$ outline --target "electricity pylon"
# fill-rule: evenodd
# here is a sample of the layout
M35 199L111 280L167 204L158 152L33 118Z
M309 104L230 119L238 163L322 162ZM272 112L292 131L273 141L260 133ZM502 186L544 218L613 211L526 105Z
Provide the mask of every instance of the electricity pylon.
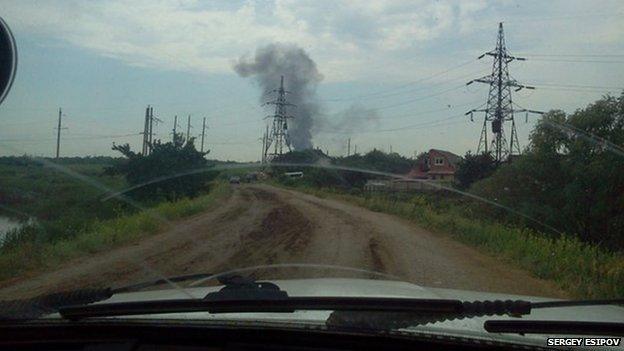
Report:
M278 156L283 154L285 146L289 151L291 150L290 143L288 136L288 120L294 118L293 116L287 114L286 109L287 106L296 106L286 101L286 94L290 93L284 89L284 77L281 76L279 88L270 92L277 93L277 98L264 104L275 105L275 113L267 118L272 118L272 125L270 133L267 136L264 145L264 159L269 162ZM271 147L274 149L270 152Z
M521 153L514 117L514 113L521 112L541 113L537 111L522 109L514 109L514 104L512 100L512 88L516 91L523 89L535 89L534 87L525 85L519 83L509 76L508 63L515 60L522 61L527 59L509 55L506 47L502 22L499 23L497 43L495 50L487 52L477 58L480 59L487 55L494 58L491 74L468 82L467 86L475 82L489 84L489 91L486 109L474 109L466 113L473 120L473 112L486 112L476 154L483 152L491 153L496 162L505 162L513 155L517 155ZM505 133L505 124L509 124L510 138L508 142ZM490 144L488 144L488 121L491 125L491 133Z

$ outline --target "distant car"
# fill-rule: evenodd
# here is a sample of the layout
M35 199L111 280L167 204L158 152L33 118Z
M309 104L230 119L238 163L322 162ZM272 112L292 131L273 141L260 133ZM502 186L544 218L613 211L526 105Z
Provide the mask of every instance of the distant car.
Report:
M289 178L302 178L303 176L303 172L299 171L295 171L297 172L285 172L284 175Z
M232 184L240 184L241 180L240 177L236 176L233 176L229 178L229 183Z
M258 173L254 172L250 172L252 173L247 173L244 178L244 181L249 183L254 182L258 180Z

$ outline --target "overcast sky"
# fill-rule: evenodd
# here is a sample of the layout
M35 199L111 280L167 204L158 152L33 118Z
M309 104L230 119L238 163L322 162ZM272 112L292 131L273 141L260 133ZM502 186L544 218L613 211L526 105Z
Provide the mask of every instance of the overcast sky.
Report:
M356 127L316 130L313 143L333 155L344 154L348 137L361 153L375 148L395 151L407 156L432 148L445 149L461 154L476 147L483 117L476 115L474 124L463 113L486 102L487 86L465 86L466 81L489 73L491 58L476 59L481 53L494 49L498 22L504 22L508 50L514 55L527 57L528 61L510 63L510 72L519 82L535 85L539 89L515 93L514 101L525 107L540 110L561 109L571 112L609 92L618 94L624 87L624 1L317 1L29 1L0 1L0 14L12 28L19 49L19 65L14 87L0 109L0 155L17 154L54 155L58 107L64 108L64 126L61 152L63 156L114 155L110 144L129 142L133 148L140 148L145 106L150 104L163 123L156 126L157 138L170 138L174 115L178 115L183 131L190 113L194 135L199 135L203 116L209 125L206 142L213 158L249 161L259 160L267 108L260 106L261 90L248 78L239 77L232 68L234 61L269 43L292 43L306 50L324 77L316 90L326 119L355 107L373 110L376 117L365 119ZM518 128L524 147L535 117L519 116Z

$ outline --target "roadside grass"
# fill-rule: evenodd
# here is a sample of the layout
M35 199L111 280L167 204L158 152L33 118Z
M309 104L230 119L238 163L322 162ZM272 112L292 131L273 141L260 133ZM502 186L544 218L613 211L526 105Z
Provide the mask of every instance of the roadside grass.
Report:
M425 228L435 232L446 233L457 240L477 248L486 253L527 271L537 277L554 281L560 288L577 298L622 298L624 294L624 256L620 253L608 252L593 245L583 242L572 236L553 237L530 229L513 227L496 223L466 217L465 212L451 206L444 211L433 209L424 197L415 195L408 200L397 200L381 195L352 195L340 190L314 188L306 186L289 187L290 188L323 198L329 197L351 203L371 210L395 215L412 221Z
M18 240L10 240L0 248L0 281L27 274L52 269L62 263L74 258L107 250L154 234L166 228L169 221L191 216L212 207L217 205L218 201L225 199L232 193L231 187L225 182L215 182L208 194L190 199L186 198L173 202L162 203L144 211L108 220L95 221L87 230L78 233L73 237L61 240L47 241L36 236L37 231L33 230L31 237Z

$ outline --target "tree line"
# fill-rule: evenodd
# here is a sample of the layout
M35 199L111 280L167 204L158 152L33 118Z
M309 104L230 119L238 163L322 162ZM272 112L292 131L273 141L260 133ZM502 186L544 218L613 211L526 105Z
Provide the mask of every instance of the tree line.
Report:
M606 247L624 249L624 93L618 97L608 96L570 114L555 109L542 116L530 135L530 143L521 156L510 163L501 165L493 172L491 163L483 162L489 156L483 155L466 157L461 165L460 184L468 187L470 192L516 210L534 219L569 235L574 235L585 241L600 244ZM480 205L483 214L493 217L502 216L504 209ZM515 215L514 220L528 226L540 226L535 222Z

